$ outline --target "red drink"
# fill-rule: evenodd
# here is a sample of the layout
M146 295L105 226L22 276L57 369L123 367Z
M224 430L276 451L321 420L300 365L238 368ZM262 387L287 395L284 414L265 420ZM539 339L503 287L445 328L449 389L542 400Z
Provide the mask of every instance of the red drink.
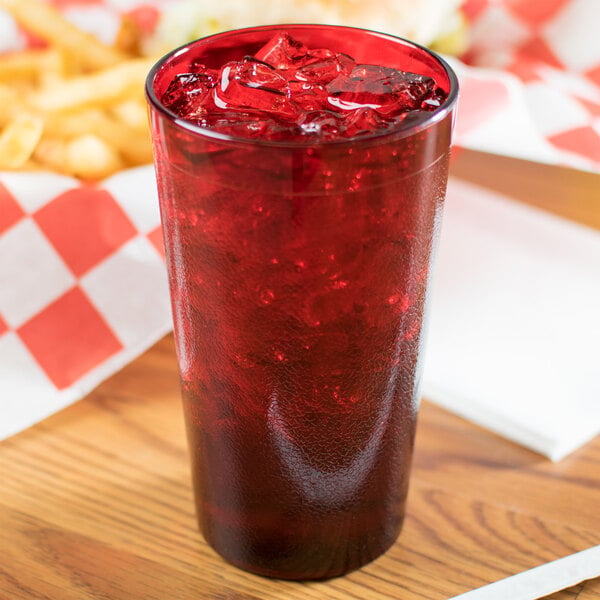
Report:
M445 64L427 51L396 38L362 30L324 26L291 26L284 28L298 43L282 57L273 27L229 32L196 42L162 59L148 79L157 172L185 411L200 526L207 541L231 563L263 575L293 579L324 578L342 574L374 559L394 542L402 525L416 421L423 319L432 250L440 220L445 189L456 80ZM308 65L289 53L296 48L322 53ZM401 83L397 69L421 74ZM400 102L401 94L414 94L420 84L419 98ZM290 65L296 59L294 75L277 79ZM255 55L270 68L246 58Z

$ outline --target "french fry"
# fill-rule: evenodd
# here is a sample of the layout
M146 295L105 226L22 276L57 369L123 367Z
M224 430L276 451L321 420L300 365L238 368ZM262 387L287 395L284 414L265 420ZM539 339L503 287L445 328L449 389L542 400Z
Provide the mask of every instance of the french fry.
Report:
M66 81L62 85L42 90L32 95L31 103L42 111L72 110L90 106L105 106L120 100L127 96L135 87L142 90L147 73L152 65L154 60L146 59L132 59L107 69L73 78Z
M120 26L113 47L131 56L141 56L142 34L139 26L136 21L127 15L124 15L121 20Z
M25 114L18 116L6 126L0 135L0 169L16 169L22 167L31 157L41 137L43 130L43 121L41 118Z
M65 158L67 171L74 176L86 179L99 179L105 177L118 170L123 168L124 164L115 149L98 137L92 134L86 134L71 140L66 146L66 151Z
M147 131L148 125L148 118L146 106L143 97L138 99L133 98L125 100L114 106L111 111L119 120L136 130Z
M65 173L66 157L66 148L67 144L64 140L49 138L42 138L35 149L32 157L34 161L58 172Z
M61 85L67 77L73 75L74 67L72 60L69 59L64 51L56 48L52 48L47 50L45 54L41 57L41 61L40 71L38 79L38 85L42 87L48 87Z
M35 81L39 78L40 72L43 68L48 50L45 49L41 50L32 50L17 52L11 52L0 56L0 80L10 82L16 79L28 79Z
M105 122L105 116L103 110L95 108L89 108L71 112L58 112L45 115L45 136L60 139L66 140L86 134L90 133L96 135L102 128Z
M124 17L114 47L107 46L73 26L54 7L36 0L0 0L0 7L9 11L21 26L50 43L48 48L0 55L0 169L49 169L84 179L99 179L123 168L152 162L152 154L144 95L144 81L154 59L139 57L141 33L136 24Z
M97 137L117 151L122 159L129 165L137 165L152 162L152 151L149 133L147 127L139 129L118 120L113 116L97 109L91 109L77 114L77 118L61 113L54 114L47 118L45 131L48 136L68 140L75 137L90 135Z
M16 107L20 107L22 104L22 99L17 88L0 82L0 128L5 126L13 119L16 114Z
M118 50L104 44L92 35L79 29L63 17L57 9L49 4L35 0L0 0L0 7L11 13L13 17L23 28L45 40L50 44L66 51L74 57L84 69L95 69L108 67L121 61L127 56Z
M14 89L15 87L38 86L44 87L60 84L68 75L68 62L63 52L58 49L51 48L47 49L37 49L0 54L0 84L10 85Z
M54 170L62 173L88 180L96 180L107 176L124 167L123 162L116 150L97 136L91 133L87 133L69 139L47 138L42 140L38 145L33 157L37 161L50 167Z
M126 142L117 146L123 159L130 165L141 165L151 163L153 159L152 147L149 132L132 131L128 137Z

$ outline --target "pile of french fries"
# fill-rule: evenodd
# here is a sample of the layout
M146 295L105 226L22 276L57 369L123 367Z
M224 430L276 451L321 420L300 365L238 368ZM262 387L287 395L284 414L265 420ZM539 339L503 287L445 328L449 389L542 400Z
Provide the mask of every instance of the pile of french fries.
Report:
M140 52L141 34L134 22L124 17L114 45L106 45L93 36L80 30L68 21L51 5L38 0L0 0L0 8L8 11L23 29L46 42L45 47L0 55L0 170L50 170L86 180L97 180L124 168L149 163L152 159L144 92L144 80L156 57L143 57Z

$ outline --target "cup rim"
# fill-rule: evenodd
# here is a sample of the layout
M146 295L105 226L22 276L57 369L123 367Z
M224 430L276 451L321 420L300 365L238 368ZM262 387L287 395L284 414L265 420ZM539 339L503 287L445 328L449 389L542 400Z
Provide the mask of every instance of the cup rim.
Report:
M459 87L458 77L450 65L439 54L420 44L396 35L359 27L316 23L284 23L231 29L206 36L181 45L161 57L152 67L148 73L145 83L145 93L150 106L180 128L189 132L215 141L267 146L292 148L313 147L327 147L349 145L371 141L375 142L393 138L406 138L442 120L454 109L458 99ZM360 32L411 46L430 56L440 65L448 77L449 91L444 103L434 110L427 113L428 116L408 126L383 130L364 135L347 138L294 140L272 140L239 136L223 133L213 129L197 125L180 117L161 103L154 90L154 81L161 68L172 59L190 50L193 46L203 44L210 40L240 32L255 31L274 31L290 29L308 29L310 28L333 29Z

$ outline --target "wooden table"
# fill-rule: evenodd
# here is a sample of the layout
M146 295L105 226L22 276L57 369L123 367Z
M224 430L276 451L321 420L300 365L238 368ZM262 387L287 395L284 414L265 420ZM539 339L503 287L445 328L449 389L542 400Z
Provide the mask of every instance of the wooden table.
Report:
M83 400L38 425L0 444L0 600L343 600L444 600L460 593L600 543L600 438L556 464L426 402L422 405L406 523L400 539L387 554L361 570L328 582L293 583L270 580L248 574L226 564L205 544L196 528L172 337L166 338ZM494 161L494 170L486 173L486 160L466 152L453 163L456 174L509 187L522 176L524 183L514 191L524 194L523 200L539 202L542 193L536 185L546 186L545 204L559 214L598 226L600 214L592 199L596 181L580 173L565 187L565 175L549 186L547 176L532 177L540 167ZM600 579L551 596L552 600L600 600ZM501 175L505 166L512 176ZM572 190L580 194L574 202Z

